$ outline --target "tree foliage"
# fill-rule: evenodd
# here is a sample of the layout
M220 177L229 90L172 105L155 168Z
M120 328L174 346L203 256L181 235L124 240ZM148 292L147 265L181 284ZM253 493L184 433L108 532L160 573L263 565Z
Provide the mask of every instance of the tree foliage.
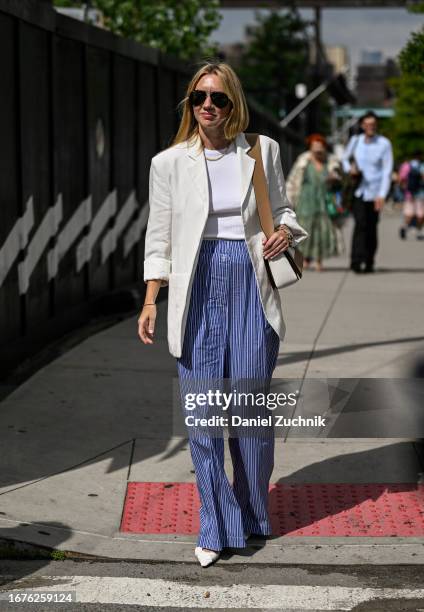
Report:
M400 64L403 72L407 74L420 76L424 78L424 28L416 32L413 32L406 46L402 50L399 56Z
M256 24L249 31L249 36L245 51L242 57L239 73L246 91L258 99L262 106L274 114L277 118L281 118L279 111L287 105L287 94L293 92L297 82L306 82L306 72L308 65L308 43L306 37L307 24L300 16L296 9L292 8L284 11L272 11L266 16L256 13Z
M91 0L90 6L99 10L103 13L106 27L118 35L132 39L182 59L198 58L202 56L217 55L217 46L209 43L209 36L219 25L221 18L219 11L219 0L147 0ZM55 6L68 7L81 7L84 3L72 0L54 0Z
M418 31L412 33L407 44L400 53L399 58L400 64L403 72L407 74L424 76L424 26ZM411 5L409 8L410 12L419 13L424 13L424 1Z
M408 6L408 10L411 12L418 13L423 13L424 11L424 1L420 1L415 4L412 4Z
M422 77L414 75L404 74L400 78L392 80L396 95L395 112L395 117L389 122L389 135L393 142L394 146L395 155L398 160L410 158L417 150L424 150L424 91Z
M424 150L424 27L420 30L412 33L406 45L399 54L399 60L402 72L399 78L390 81L396 93L395 109L395 117L388 123L388 135L393 140L395 155L399 161L410 158L417 150ZM424 1L410 8L414 12L424 12Z

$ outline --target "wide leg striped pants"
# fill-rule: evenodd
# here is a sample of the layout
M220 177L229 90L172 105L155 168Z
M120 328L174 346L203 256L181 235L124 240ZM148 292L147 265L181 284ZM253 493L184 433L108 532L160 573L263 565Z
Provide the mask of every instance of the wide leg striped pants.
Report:
M271 379L279 351L279 336L265 318L253 267L245 240L204 239L201 244L198 262L193 282L181 357L176 359L180 386L188 379L252 378ZM219 550L225 547L246 547L244 532L266 535L272 534L268 511L268 488L274 465L274 432L263 437L228 437L233 467L233 486L229 483L224 467L224 440L222 436L215 437L205 434L189 435L189 442L201 504L198 546Z

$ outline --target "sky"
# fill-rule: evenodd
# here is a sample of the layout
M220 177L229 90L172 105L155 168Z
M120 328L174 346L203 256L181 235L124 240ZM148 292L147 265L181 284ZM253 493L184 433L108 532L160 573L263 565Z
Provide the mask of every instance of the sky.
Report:
M354 75L363 49L374 49L382 51L385 58L396 57L400 50L408 40L410 33L424 24L424 14L411 14L405 9L323 9L322 14L322 27L323 43L331 45L341 45L347 47ZM226 9L221 11L223 16L219 29L212 34L211 40L221 43L230 43L244 41L244 27L255 22L255 11L251 9ZM301 15L308 19L313 19L313 13L310 9L301 10ZM268 12L261 9L262 14Z

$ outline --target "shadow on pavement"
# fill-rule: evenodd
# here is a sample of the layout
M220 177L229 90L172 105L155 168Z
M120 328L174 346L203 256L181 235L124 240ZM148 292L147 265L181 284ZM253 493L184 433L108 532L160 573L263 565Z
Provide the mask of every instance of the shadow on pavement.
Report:
M383 346L388 346L396 344L406 344L412 342L424 342L424 336L414 336L416 337L397 338L386 340L371 342L362 342L329 348L321 349L315 349L313 352L313 359L346 353L350 353L367 348ZM305 351L287 352L277 358L277 366L291 363L295 363L307 360L311 357L311 349Z

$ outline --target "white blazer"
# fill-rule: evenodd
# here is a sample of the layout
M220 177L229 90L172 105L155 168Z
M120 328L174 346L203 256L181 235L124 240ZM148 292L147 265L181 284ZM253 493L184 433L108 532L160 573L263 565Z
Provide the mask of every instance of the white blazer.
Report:
M198 150L200 135L190 147L187 142L177 144L155 155L151 161L149 181L149 215L145 240L144 271L144 282L153 279L162 279L162 286L168 285L167 335L170 354L181 358L183 341L192 285L204 229L209 213L209 194L206 161L202 151ZM247 153L250 147L243 133L239 133L235 139L241 179L241 192L240 207L246 242L255 273L265 317L283 341L285 328L279 291L271 287L265 266L262 241L264 236L258 217L252 179L255 162ZM298 223L295 212L287 198L278 142L265 135L260 135L261 150L275 225L286 224L292 231L297 245L309 235Z

